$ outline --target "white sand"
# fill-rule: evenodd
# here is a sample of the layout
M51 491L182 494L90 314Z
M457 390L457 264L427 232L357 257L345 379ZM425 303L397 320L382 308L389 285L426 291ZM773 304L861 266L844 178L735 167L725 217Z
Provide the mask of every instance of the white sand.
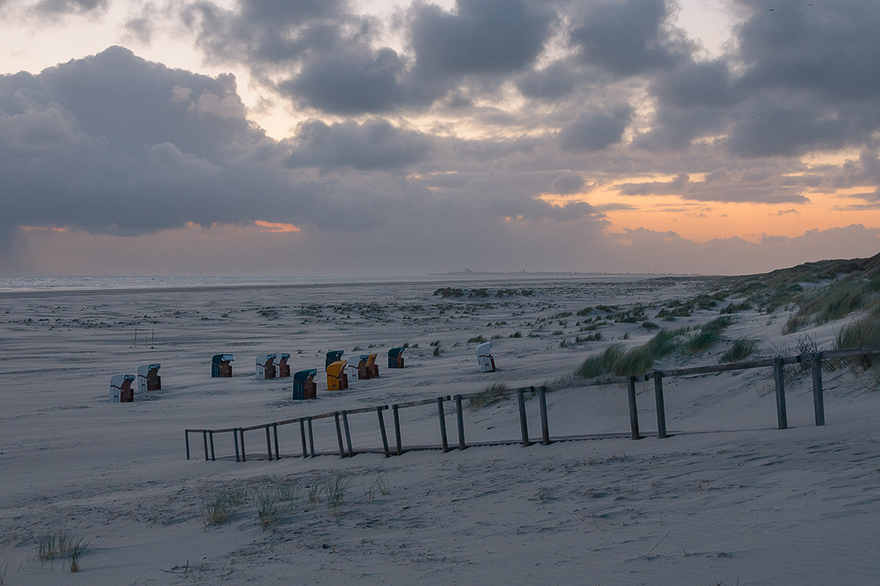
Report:
M698 282L604 282L442 283L472 290L481 286L534 291L532 296L440 300L432 283L183 291L0 295L0 505L0 584L288 584L292 583L441 584L880 584L880 396L870 378L841 369L825 373L827 426L814 428L809 373L793 372L788 384L789 430L776 430L775 399L769 369L665 381L668 429L683 432L658 440L650 385L638 389L643 440L616 439L409 453L386 460L382 455L205 462L200 442L193 443L193 460L184 459L184 429L246 426L319 413L478 391L493 383L571 387L548 394L551 435L629 431L625 389L561 383L585 357L628 335L627 344L641 344L654 334L632 323L602 327L603 341L560 348L560 339L575 340L580 317L548 318L590 306L689 298L701 289ZM201 511L221 491L256 494L284 485L299 494L263 529L253 502L239 505L226 523L205 528ZM343 348L348 356L378 351L381 378L353 382L349 391L328 394L323 377L323 352ZM266 352L291 352L292 370L319 368L318 399L304 402L291 401L292 379L255 381L254 357ZM738 313L725 338L757 337L760 355L795 352L800 335L782 336L785 313L770 316ZM516 401L505 401L465 413L468 441L519 438ZM127 404L108 403L110 377L159 361L164 389ZM90 544L75 575L63 560L37 560L37 539L56 531L72 531ZM435 406L402 411L404 444L439 444ZM350 417L355 447L381 446L374 412ZM481 334L492 340L499 371L480 374L470 338ZM233 379L210 379L210 356L222 352L235 354ZM340 475L348 484L343 505L331 510L323 490ZM332 419L315 422L319 450L337 449ZM406 350L404 370L387 370L387 349L405 343L419 347ZM280 429L282 453L300 453L298 426ZM823 348L830 347L839 322L805 331ZM713 364L724 347L720 345L699 356L669 359L676 364ZM247 436L248 453L265 451L265 438L255 431ZM667 324L675 327L712 320L717 310ZM539 435L537 401L528 401L531 436ZM233 453L229 435L215 438L218 456ZM453 414L447 422L451 444L458 442ZM320 502L309 504L309 487L319 487ZM437 339L442 355L431 355Z

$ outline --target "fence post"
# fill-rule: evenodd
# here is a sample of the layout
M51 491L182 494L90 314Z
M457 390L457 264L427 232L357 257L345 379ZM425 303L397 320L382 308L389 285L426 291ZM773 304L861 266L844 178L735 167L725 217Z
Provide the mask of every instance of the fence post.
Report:
M241 449L241 460L242 462L246 461L246 454L244 438L244 430L240 428L239 429ZM232 432L235 433L235 431Z
M203 430L202 433L203 433L203 437L205 456L205 460L208 461L210 460L208 448L207 430Z
M186 456L186 459L189 460L190 458L190 454L189 435L189 431L185 431Z
M268 453L268 461L272 461L273 457L270 430L270 426L268 423L265 427L265 431Z
M278 427L277 423L273 423L273 434L274 438L275 456L276 460L280 459L279 445L278 434Z
M209 434L210 447L211 455L211 461L215 461L215 450L213 438L213 432L212 430Z
M305 420L301 419L299 422L301 434L301 438L303 457L304 458L308 457L308 449L306 440L305 427Z
M466 449L464 426L463 418L462 399L462 395L455 395L456 408L457 412L457 420L459 444L459 449L462 450Z
M448 444L445 417L443 406L444 398L439 396L437 399L439 420L440 425L441 435L442 449L444 453L448 451Z
M522 440L523 447L527 447L530 445L527 422L524 394L524 388L517 388L517 395L518 403ZM534 387L530 387L533 394L534 392Z
M342 433L339 415L339 412L335 412L334 415L335 423L337 434L338 444L340 456L341 458L345 458L346 456L343 443Z
M658 427L658 437L662 439L667 437L665 406L663 394L662 377L662 373L659 371L654 371L654 381L655 393L656 411Z
M821 365L821 353L817 352L812 354L811 358L813 390L815 421L815 426L825 426L825 421L823 387Z
M401 432L399 417L399 406L395 403L392 407L394 428L395 428L396 451L396 455L398 456L402 455L403 451L402 449Z
M774 363L774 374L776 394L778 429L782 430L787 428L787 416L785 399L784 380L784 362L782 357L777 357Z
M376 408L378 417L380 430L384 453L386 458L390 458L390 453L388 443L384 419L383 412L384 407L381 406Z
M309 446L312 459L317 456L315 449L314 440L313 427L312 418L308 416L307 421L309 441Z
M347 411L342 411L342 415L343 423L348 451L349 457L353 457L354 455L352 444L350 431L347 414Z
M542 431L542 441L543 445L549 445L550 443L548 417L546 399L546 387L542 386L538 390L539 394L540 412Z
M240 462L240 457L239 444L237 432L237 429L233 429L233 433L235 453L235 460L236 462Z
M636 397L636 377L631 375L627 380L629 410L631 426L632 439L636 440L640 439L638 415Z

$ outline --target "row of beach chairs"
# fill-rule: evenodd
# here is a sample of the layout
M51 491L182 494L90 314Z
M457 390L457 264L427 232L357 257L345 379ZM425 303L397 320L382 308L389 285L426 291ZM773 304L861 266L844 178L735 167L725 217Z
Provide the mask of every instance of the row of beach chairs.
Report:
M118 375L111 377L110 388L110 403L133 402L134 398L134 390L131 385L136 381L137 392L161 390L161 378L158 373L161 364L156 363L138 367L136 376L128 374Z
M344 350L326 352L325 363L328 391L339 391L349 388L349 380L366 380L380 376L377 361L378 353L357 355L348 361L342 358ZM137 381L137 392L161 390L161 377L157 374L161 364L151 364L138 367L136 375L116 375L111 378L110 402L133 402L135 393L132 384ZM256 357L255 375L258 380L291 377L290 353L263 354ZM313 399L317 396L315 377L318 369L304 369L293 374L293 400ZM217 354L211 358L211 377L232 377L233 354ZM478 362L482 372L495 371L495 362L491 352L491 342L484 342L476 346ZM404 368L404 347L396 347L388 350L388 369Z

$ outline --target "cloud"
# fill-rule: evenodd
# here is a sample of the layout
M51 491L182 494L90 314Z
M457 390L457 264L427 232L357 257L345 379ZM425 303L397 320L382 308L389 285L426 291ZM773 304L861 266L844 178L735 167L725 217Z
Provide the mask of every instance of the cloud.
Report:
M315 120L301 125L291 153L285 162L290 168L307 167L329 168L348 167L362 170L399 169L421 162L427 157L431 147L431 139L419 132L396 128L384 120L369 120L361 124L351 121L329 124Z
M457 0L455 12L447 12L432 4L415 4L411 10L410 21L410 42L414 50L416 66L422 76L507 73L523 70L533 63L541 52L550 33L551 17L539 4L532 5L520 0Z
M299 98L303 105L335 114L345 115L386 112L403 105L406 92L399 79L404 71L405 64L395 51L386 48L374 52L368 46L353 47L346 52L316 59L308 63L298 76L279 85L279 89Z
M579 50L582 61L602 68L617 76L629 76L673 68L680 59L692 48L668 23L670 12L665 0L627 0L619 2L602 1L590 3L570 34L571 45Z
M559 141L562 149L572 151L578 150L599 151L619 142L631 119L632 109L628 106L616 108L613 112L582 115L576 120L562 129L559 134Z
M786 178L774 175L770 176L760 173L754 176L747 172L739 172L731 173L725 169L708 174L704 181L692 181L687 174L680 174L670 181L662 182L621 183L618 187L621 194L631 196L662 195L674 195L684 200L743 203L747 202L772 204L791 203L802 204L810 201L798 191L802 187L799 181L790 186Z
M583 193L585 190L586 182L581 175L571 174L563 174L556 177L551 184L551 193L565 195L577 193Z

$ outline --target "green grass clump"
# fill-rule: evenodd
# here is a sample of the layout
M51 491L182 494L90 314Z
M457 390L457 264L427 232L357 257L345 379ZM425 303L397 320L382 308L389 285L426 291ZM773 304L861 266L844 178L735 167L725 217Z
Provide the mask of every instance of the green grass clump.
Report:
M467 400L467 408L472 410L484 407L504 400L507 396L509 389L508 385L501 383L495 383L488 386L476 396Z
M874 295L880 288L880 282L850 279L845 279L816 290L808 297L801 301L797 313L790 318L784 326L783 333L788 334L811 323L819 325L845 317L852 313L866 308L876 301Z
M720 358L720 363L730 363L743 361L754 353L758 347L754 340L742 339L738 339L733 342L725 353Z
M466 342L471 343L482 343L486 341L484 337L481 335L471 338Z
M248 502L248 496L245 490L241 489L229 489L215 492L206 496L201 504L201 519L206 530L209 526L220 525L227 521L237 507Z
M846 326L838 333L837 342L838 349L880 345L880 307ZM870 369L878 370L879 365L875 356L865 355L844 359L845 363L855 370L866 371Z
M79 569L79 561L81 557L89 547L89 543L72 531L60 530L45 533L37 538L37 558L41 561L46 561L58 558L68 558L70 571L76 573Z
M619 376L644 374L651 369L655 361L678 350L679 344L676 339L687 332L688 328L661 330L645 345L627 350L620 344L609 346L601 354L588 357L576 371L576 375L582 378L592 378L605 375Z
M685 344L686 349L693 354L703 351L707 349L720 340L720 335L730 323L731 319L725 316L717 318L707 323L702 325L699 332Z

